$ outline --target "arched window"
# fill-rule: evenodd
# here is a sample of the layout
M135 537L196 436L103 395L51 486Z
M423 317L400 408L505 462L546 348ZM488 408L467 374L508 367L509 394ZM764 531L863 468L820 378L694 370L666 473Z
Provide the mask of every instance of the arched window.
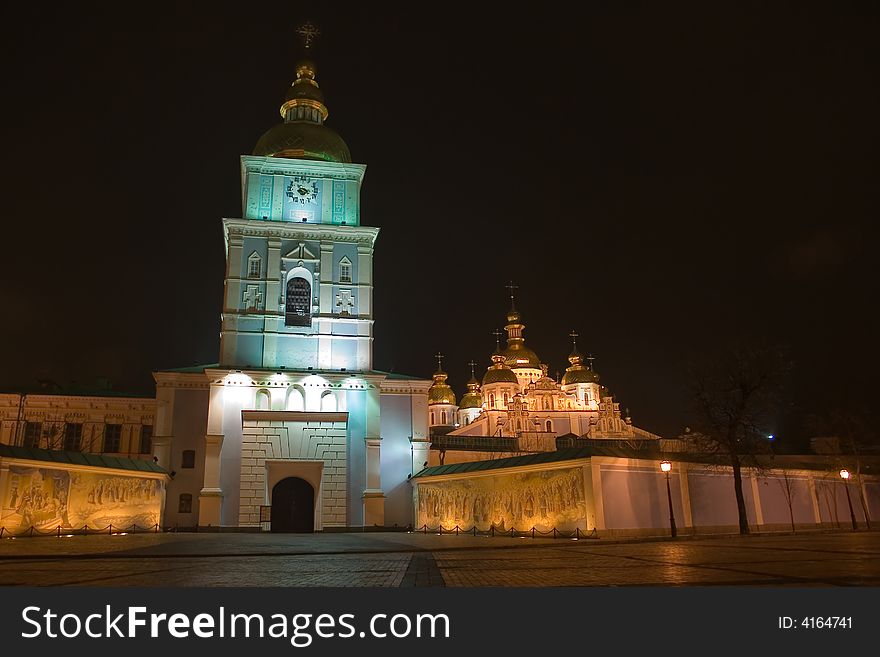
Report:
M443 410L441 416L442 420L441 424L444 425L448 424L447 423L447 415L445 410Z
M192 512L192 494L188 493L182 493L179 497L178 513L184 513L188 514Z
M352 266L351 262L347 257L343 257L340 261L339 266L339 279L340 283L352 283Z
M509 393L505 392L503 394L503 402L504 406L507 406L508 402L508 394Z
M261 256L255 251L248 257L248 271L247 278L261 278Z
M547 420L546 423L546 431L548 432L552 432L553 430L552 426L552 422L549 420Z
M270 396L268 390L260 390L256 392L255 407L258 410L270 410Z
M430 415L430 419L431 425L434 425L435 423L435 415L433 411L431 411Z
M543 409L547 410L548 408L549 410L549 400L545 395L543 398Z
M304 411L304 396L302 390L295 386L291 386L288 390L286 406L286 410L291 411Z
M286 293L285 322L285 326L311 326L311 283L303 277L295 276L289 279L287 283Z
M495 408L495 397L494 393L493 393L489 395L489 405L491 408Z
M337 409L336 397L332 391L325 391L321 397L321 411L326 412L335 412Z

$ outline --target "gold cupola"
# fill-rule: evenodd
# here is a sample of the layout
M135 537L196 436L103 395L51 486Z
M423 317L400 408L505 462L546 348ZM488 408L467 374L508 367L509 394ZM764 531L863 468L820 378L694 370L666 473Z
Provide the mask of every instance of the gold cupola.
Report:
M507 346L503 353L507 364L511 368L516 369L521 368L540 369L541 365L540 359L535 352L526 346L524 342L523 332L525 327L521 320L521 316L515 307L514 291L517 287L512 282L508 286L510 293L511 308L507 315L507 322L505 329L508 335L507 340Z
M507 364L506 361L505 352L501 350L500 343L500 337L503 333L499 330L496 330L496 349L491 355L492 365L488 367L482 382L483 386L499 383L506 383L518 385L519 382L515 374Z
M428 391L428 405L443 404L456 405L456 400L455 395L453 390L446 382L448 375L442 368L442 361L443 355L439 353L435 356L438 360L438 369L433 375L433 382Z
M561 380L562 385L566 385L582 383L598 383L599 379L599 375L592 370L592 362L593 358L589 356L590 364L589 368L584 365L582 356L577 349L576 341L577 333L573 330L569 335L572 339L573 345L573 349L568 358L570 365L566 370Z
M298 28L297 32L302 39L305 53L297 62L294 80L280 108L282 123L271 128L260 138L252 154L264 156L337 162L351 162L351 156L347 145L337 133L324 125L329 113L316 78L317 66L311 57L313 44L320 32L315 26L308 22Z
M469 364L471 368L472 375L470 379L467 383L467 391L462 398L459 406L460 410L475 408L481 408L483 403L482 396L480 390L480 382L475 378L474 368L477 364L472 360Z

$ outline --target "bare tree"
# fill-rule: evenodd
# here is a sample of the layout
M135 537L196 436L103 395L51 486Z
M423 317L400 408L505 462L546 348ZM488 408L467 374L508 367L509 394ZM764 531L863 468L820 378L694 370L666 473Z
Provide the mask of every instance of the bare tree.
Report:
M741 347L728 350L717 359L692 366L689 378L695 432L688 434L693 449L717 455L721 462L732 467L740 534L749 534L749 528L742 486L742 467L757 465L756 455L768 453L767 427L772 426L771 419L779 410L787 376L791 368L784 351L776 347Z
M836 470L844 467L851 470L865 518L866 525L870 530L870 517L862 483L863 457L871 453L877 454L878 446L876 430L877 423L876 412L867 406L847 403L826 408L820 412L809 416L806 422L807 428L816 435L837 438L838 446L834 451L836 458Z
M794 485L795 483L795 479L788 470L783 468L781 471L781 477L777 479L787 503L789 510L792 533L796 533L793 511L793 503L796 492Z

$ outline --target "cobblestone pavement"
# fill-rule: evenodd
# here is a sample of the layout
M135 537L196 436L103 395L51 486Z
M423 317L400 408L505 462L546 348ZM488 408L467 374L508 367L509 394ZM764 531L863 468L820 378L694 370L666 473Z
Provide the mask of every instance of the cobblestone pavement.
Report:
M351 533L303 535L263 534L157 534L0 540L0 585L161 586L633 586L704 585L813 586L880 586L880 531L786 536L759 536L650 541L635 541L524 539L394 533Z

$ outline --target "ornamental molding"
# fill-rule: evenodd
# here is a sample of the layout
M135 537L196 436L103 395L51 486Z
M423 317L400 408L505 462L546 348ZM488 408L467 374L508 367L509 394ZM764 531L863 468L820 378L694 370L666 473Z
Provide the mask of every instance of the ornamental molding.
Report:
M361 183L365 173L366 165L353 163L343 163L302 160L287 160L265 156L251 156L243 155L240 159L243 174L252 173L270 175L321 177L326 179L349 180Z
M231 243L238 242L236 238L251 237L273 238L297 240L356 243L360 246L372 249L379 232L379 228L366 226L352 226L338 227L326 224L314 224L230 218L224 218L223 222L227 240Z

